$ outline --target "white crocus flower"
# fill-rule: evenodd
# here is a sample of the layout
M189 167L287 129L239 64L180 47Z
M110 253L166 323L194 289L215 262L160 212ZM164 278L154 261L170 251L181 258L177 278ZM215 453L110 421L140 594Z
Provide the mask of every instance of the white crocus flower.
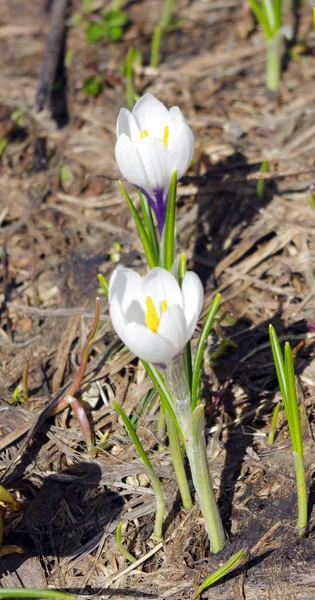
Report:
M193 272L187 272L184 277L181 289L173 274L158 266L147 273L143 278L137 273L131 269L119 267L113 273L109 282L109 293L110 315L114 329L124 343L135 355L144 360L155 365L166 367L172 363L182 352L187 342L192 336L202 308L204 296L203 287L199 277Z
M175 106L169 110L158 100L150 94L145 94L135 105L132 112L124 108L120 110L117 122L117 140L115 148L116 161L123 176L145 194L151 205L156 215L160 236L162 233L165 220L167 197L173 172L177 171L177 179L181 178L190 164L194 148L194 139L193 134L179 108Z

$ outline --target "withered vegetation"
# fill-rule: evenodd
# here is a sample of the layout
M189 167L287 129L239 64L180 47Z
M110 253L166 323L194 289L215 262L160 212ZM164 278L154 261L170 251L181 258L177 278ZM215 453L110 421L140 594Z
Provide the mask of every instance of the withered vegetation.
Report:
M13 554L0 559L1 586L53 586L88 594L99 592L103 598L156 598L189 599L193 589L224 560L244 546L250 550L247 563L202 596L211 599L310 599L314 597L314 447L315 213L307 191L315 178L315 62L311 7L305 2L295 13L285 12L285 22L292 24L296 37L288 44L279 96L269 98L264 91L265 53L263 34L256 29L248 11L238 0L175 2L179 24L164 34L160 69L147 67L152 32L164 5L161 0L143 0L126 4L129 22L121 42L86 44L84 22L67 27L66 50L74 53L62 85L66 92L61 101L54 86L50 105L37 113L35 103L41 62L46 47L50 18L44 1L5 0L0 31L0 138L7 141L0 165L1 283L0 471L3 483L20 501L20 512L5 522L5 542L23 545L24 555ZM104 447L94 457L88 454L77 422L68 408L39 426L26 448L24 442L40 412L76 374L81 349L93 320L98 271L108 277L113 269L113 243L121 244L121 263L143 271L145 264L133 224L117 184L119 173L114 159L115 125L119 107L125 106L125 86L121 67L129 45L138 45L143 51L145 65L134 74L137 93L151 92L168 105L179 105L192 126L196 140L195 162L179 187L178 232L180 246L206 285L206 306L217 291L222 292L221 319L208 344L203 384L208 430L209 456L224 523L231 536L220 556L210 555L198 504L189 512L182 512L167 446L161 450L157 436L158 398L143 412L140 401L151 385L144 371L130 353L116 351L105 297L101 298L101 323L82 389L82 398L88 403L97 443ZM273 322L282 342L288 339L295 350L298 392L301 404L307 480L310 491L310 520L308 537L296 538L296 500L293 462L285 417L281 411L275 445L266 444L272 411L279 398L268 338L268 323ZM149 480L111 404L112 397L137 419L138 433L164 485L167 501L164 544L157 545L152 541L154 498ZM115 544L115 528L122 519L125 545L140 562L129 567ZM29 363L29 399L20 405L13 400L13 392L21 380L26 359ZM98 97L87 97L83 82L94 74L100 75L104 88ZM83 10L81 1L74 0L66 19ZM92 0L96 14L110 3ZM264 179L264 193L257 196L257 182ZM260 164L267 158L269 171L260 174Z

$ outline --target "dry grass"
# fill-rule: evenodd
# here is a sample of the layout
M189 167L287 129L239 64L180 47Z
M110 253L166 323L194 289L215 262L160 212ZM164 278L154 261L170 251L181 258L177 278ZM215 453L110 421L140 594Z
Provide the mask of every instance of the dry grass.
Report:
M224 353L205 369L204 389L209 431L209 456L225 525L232 530L231 539L219 559L210 555L198 506L188 513L181 512L168 450L158 451L156 428L158 401L139 417L138 432L165 486L167 508L164 545L156 546L151 539L154 499L149 481L109 401L114 398L131 414L151 386L130 353L113 353L104 360L114 339L104 298L102 302L102 320L85 379L85 398L92 403L91 413L97 441L107 432L107 447L95 457L88 457L78 425L68 409L40 426L25 449L25 440L42 408L75 376L81 348L91 324L99 270L108 276L114 267L110 259L112 243L122 243L122 263L144 271L145 265L130 216L115 183L119 175L114 159L115 123L119 106L125 105L124 82L119 69L129 44L139 44L147 58L152 31L162 7L162 1L129 3L130 25L121 43L86 45L83 25L70 26L66 48L75 51L67 82L68 123L58 130L48 108L38 114L33 107L49 23L43 2L32 2L26 11L21 0L8 0L0 30L0 130L9 143L2 157L0 218L2 247L1 328L0 468L7 486L21 499L20 515L9 520L5 531L7 542L23 544L26 553L1 559L1 586L54 586L88 593L101 592L102 598L189 598L193 588L224 559L245 545L252 551L248 567L204 594L204 598L312 599L314 592L312 517L309 539L295 541L294 532L296 510L291 456L284 416L275 446L270 448L266 443L272 405L279 400L267 335L269 321L273 322L282 340L289 339L297 350L296 365L301 402L305 410L304 429L306 469L309 484L314 468L314 371L313 340L315 305L314 270L314 211L308 203L308 188L314 179L314 44L312 16L307 5L300 9L298 39L306 41L306 54L289 60L277 99L267 97L264 92L264 40L259 32L244 36L248 16L238 1L176 3L177 16L182 18L181 28L165 34L163 62L156 72L145 66L136 75L137 92L150 91L169 105L178 104L188 117L196 138L195 162L179 189L178 243L204 281L208 306L215 291L222 291L222 314L227 312L236 323L223 319L209 342L208 354L217 349L222 340L230 340ZM21 379L25 359L29 360L30 401L20 406L13 402L12 391ZM118 521L123 520L126 544L139 561L129 570L113 539ZM88 99L81 88L85 79L97 71L105 83L100 97ZM60 184L59 166L67 165L74 178ZM256 183L265 178L265 198L257 199ZM18 126L11 119L12 112L20 107L25 111ZM259 171L262 160L269 160L269 173L261 175ZM73 2L72 13L81 9L81 2ZM94 1L95 9L106 4Z

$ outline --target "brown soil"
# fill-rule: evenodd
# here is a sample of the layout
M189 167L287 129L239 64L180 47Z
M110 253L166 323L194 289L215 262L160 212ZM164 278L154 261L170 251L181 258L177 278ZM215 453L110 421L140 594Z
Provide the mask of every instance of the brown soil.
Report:
M306 4L285 13L285 22L294 26L296 37L288 46L285 69L277 98L266 95L264 87L265 51L263 35L253 25L247 10L238 0L175 2L178 25L164 35L162 63L156 71L147 66L152 32L163 7L162 0L131 2L124 6L130 21L121 42L86 44L84 23L73 24L73 14L83 12L81 1L73 1L68 20L67 49L74 52L65 83L53 90L51 105L37 113L34 101L50 20L44 0L27 3L17 0L4 0L0 31L0 136L8 141L0 165L2 265L1 270L1 482L20 499L20 512L5 522L5 543L21 544L25 553L0 558L1 586L50 586L87 594L100 593L103 598L158 598L189 599L196 586L238 549L246 546L250 552L244 564L204 593L202 598L225 599L309 600L315 597L314 504L314 326L315 304L314 271L315 238L314 213L307 192L314 179L315 43L310 5ZM136 74L137 93L151 92L168 105L180 105L196 135L195 162L179 188L178 234L180 246L206 286L207 306L216 291L222 294L221 310L234 320L224 318L209 342L207 356L217 350L222 339L230 343L214 364L207 361L204 380L210 463L229 540L218 557L210 554L198 505L189 513L181 509L168 450L159 451L156 432L158 400L142 411L140 401L151 385L131 354L112 351L114 336L109 320L106 300L102 298L101 326L92 352L85 381L86 400L93 401L91 412L97 442L107 433L107 447L95 457L88 456L79 425L69 409L39 424L27 447L24 440L42 410L75 375L82 346L92 323L99 270L108 277L114 267L111 257L114 241L122 245L121 263L144 271L145 265L132 221L116 183L119 176L113 153L118 109L126 104L122 65L128 46L137 44L144 53L144 65ZM282 342L288 339L296 349L297 382L303 414L306 471L309 490L309 531L305 538L296 537L296 497L292 456L285 417L280 413L280 430L272 448L267 443L272 408L279 399L268 339L269 322L274 324ZM155 501L146 474L109 400L115 398L129 414L138 414L138 432L164 484L168 508L162 547L151 541ZM138 559L153 551L143 563L124 572L128 565L115 544L114 533L120 519L125 522L124 543ZM29 401L17 405L11 394L21 380L25 361L29 361ZM99 73L105 87L97 98L88 97L82 88L85 79ZM256 194L257 181L265 178L265 195L260 201ZM59 171L66 164L72 178L60 183ZM96 15L110 3L93 0ZM269 173L259 174L262 160L269 160ZM24 109L17 123L11 117L16 109Z

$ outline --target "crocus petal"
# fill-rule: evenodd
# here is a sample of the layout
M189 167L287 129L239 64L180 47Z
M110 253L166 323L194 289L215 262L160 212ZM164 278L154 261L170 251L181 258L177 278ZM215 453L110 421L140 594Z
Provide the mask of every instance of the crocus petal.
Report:
M118 139L115 146L115 155L118 166L123 176L131 183L138 187L143 189L149 193L153 194L150 184L147 177L143 161L129 138L126 134L122 134Z
M173 358L181 353L187 340L187 330L185 316L182 308L176 305L172 305L163 313L158 327L157 334L172 343L176 350L173 356Z
M171 273L160 267L156 267L149 271L142 281L142 293L145 299L148 295L158 304L157 308L159 309L163 300L166 300L169 307L175 304L183 308L183 300L181 291L178 283L175 278Z
M133 144L136 145L140 139L140 131L134 117L130 111L124 108L122 108L119 113L117 121L116 129L117 139L118 139L120 135L125 134L129 137Z
M142 278L136 271L122 267L117 267L110 277L109 284L109 302L111 303L114 297L117 297L119 303L123 314L125 313L133 302L138 302L141 306L142 298L140 291L142 283Z
M169 130L168 145L170 146L176 137L177 135L178 130L181 128L182 124L186 123L186 121L179 107L175 106L169 110L168 123Z
M117 334L120 339L124 341L124 333L126 325L124 317L118 297L115 295L110 302L110 316L113 327Z
M178 179L180 179L186 171L191 161L194 150L194 136L189 126L185 123L183 123L177 132L177 134L173 140L169 145L170 167L171 173L176 169Z
M153 137L145 137L137 147L137 151L142 163L145 167L147 181L150 182L150 186L154 192L154 190L168 190L170 184L171 174L169 166L169 154L168 149L161 139Z
M187 335L186 342L190 339L194 331L202 309L204 298L204 292L202 284L196 273L189 271L185 275L182 284L182 292L184 304L184 311L187 328Z
M169 341L143 326L134 323L130 323L125 327L123 341L128 348L132 352L141 359L156 365L164 365L166 366L171 363L176 353L176 347Z
M140 130L146 130L150 136L153 136L162 139L165 125L167 125L168 119L168 111L164 105L151 94L148 93L140 98L133 109L132 113L138 125Z

